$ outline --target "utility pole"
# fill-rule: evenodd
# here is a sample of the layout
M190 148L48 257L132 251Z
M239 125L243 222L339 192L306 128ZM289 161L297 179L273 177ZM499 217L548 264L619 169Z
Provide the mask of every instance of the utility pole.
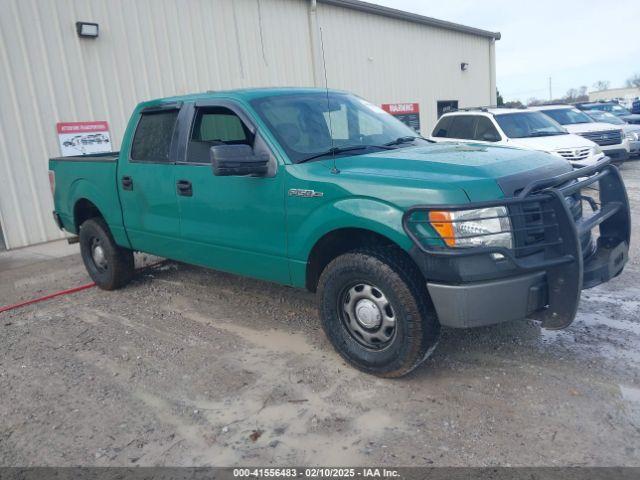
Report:
M549 101L551 101L553 100L552 91L552 79L553 78L549 77Z

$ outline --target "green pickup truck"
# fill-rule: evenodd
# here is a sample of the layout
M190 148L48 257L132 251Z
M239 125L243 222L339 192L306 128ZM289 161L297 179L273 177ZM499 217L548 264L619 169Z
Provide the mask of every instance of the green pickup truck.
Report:
M617 168L605 162L575 171L566 161L544 153L469 143L435 145L379 108L352 94L339 91L285 88L241 90L189 95L140 103L132 114L119 153L50 159L50 174L55 202L54 218L62 229L79 236L82 257L90 275L100 287L109 290L125 286L134 272L133 251L146 252L171 259L315 291L324 331L338 352L356 368L385 377L401 376L416 367L435 349L441 326L465 328L527 318L539 319L544 328L558 329L568 326L575 317L581 291L619 275L627 261L630 236L630 210L625 188Z

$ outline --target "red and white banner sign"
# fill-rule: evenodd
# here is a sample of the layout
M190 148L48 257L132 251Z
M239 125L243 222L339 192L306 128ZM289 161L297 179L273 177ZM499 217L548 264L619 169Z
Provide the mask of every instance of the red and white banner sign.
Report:
M60 147L62 156L74 156L98 153L110 152L112 149L108 124L106 121L91 121L89 122L60 122L56 124Z
M382 104L381 108L420 134L420 126L419 103L394 103L392 104Z
M382 104L381 108L387 112L393 115L414 114L419 113L419 103L397 103L393 104Z

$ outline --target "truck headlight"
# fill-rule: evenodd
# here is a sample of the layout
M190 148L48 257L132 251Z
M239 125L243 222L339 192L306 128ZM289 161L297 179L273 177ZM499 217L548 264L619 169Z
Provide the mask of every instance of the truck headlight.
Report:
M512 248L513 244L510 220L506 206L498 206L478 209L450 211L429 211L429 222L447 246L455 248L474 247L499 247Z
M625 135L626 138L631 141L637 141L639 138L638 132L627 131Z
M599 155L599 154L603 153L603 151L599 145L594 145L596 146L591 147L590 151L590 155Z

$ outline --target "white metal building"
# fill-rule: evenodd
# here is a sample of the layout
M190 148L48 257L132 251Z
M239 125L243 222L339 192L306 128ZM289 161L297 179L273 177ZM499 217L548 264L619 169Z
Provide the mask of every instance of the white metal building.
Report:
M640 98L640 88L636 87L628 87L626 88L617 88L597 91L589 92L589 100L592 101L619 99L626 101L634 100L635 99Z
M499 34L352 0L0 0L0 224L7 248L14 248L62 237L51 217L52 203L47 176L47 158L61 154L55 125L59 122L108 121L115 150L118 146L134 104L147 99L191 92L258 86L324 86L323 43L328 85L332 88L350 90L378 104L410 102L420 104L421 131L426 135L436 121L438 101L457 101L460 107L495 104L495 43ZM96 22L99 26L97 38L80 38L75 26L78 22Z

